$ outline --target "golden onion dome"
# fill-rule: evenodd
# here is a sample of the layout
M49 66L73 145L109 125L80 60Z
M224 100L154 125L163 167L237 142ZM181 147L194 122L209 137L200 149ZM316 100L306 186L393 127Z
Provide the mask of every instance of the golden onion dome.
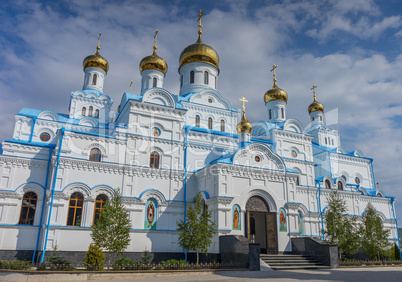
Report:
M288 97L287 93L285 90L281 89L274 83L273 87L265 93L264 98L265 104L272 101L279 100L283 101L286 103L287 103Z
M157 55L156 53L157 45L156 47L157 42L157 38L158 30L156 30L155 33L154 40L153 53L149 56L146 57L142 59L139 66L141 74L144 70L151 69L153 69L161 71L165 76L167 72L168 68L166 61L162 58Z
M98 44L96 53L92 55L87 56L84 60L83 63L83 69L84 69L88 67L96 67L101 69L105 71L105 73L107 73L109 69L109 64L107 60L99 54L100 46L100 38L101 34L100 32L99 37Z
M319 111L324 112L324 107L322 103L318 102L317 103L316 96L314 93L314 99L313 103L310 104L308 108L308 111L310 115L313 112Z
M278 100L283 101L287 104L288 96L285 90L279 88L276 84L276 75L275 70L278 66L274 64L272 70L271 70L273 73L273 80L274 84L272 88L265 93L264 98L265 104L267 104L269 102Z
M158 56L154 50L153 54L142 59L139 66L141 74L144 70L151 69L153 69L161 71L164 75L166 75L168 68L166 61L162 58Z
M240 123L237 124L237 132L240 133L238 134L247 132L251 134L252 130L252 125L247 119L245 115L245 111L243 109L243 115L241 120Z
M201 62L206 63L212 65L217 69L219 74L219 57L217 53L211 46L204 44L202 40L200 34L197 41L197 42L193 44L186 47L182 52L180 56L179 62L180 66L179 67L179 71L182 66L189 63L196 62Z

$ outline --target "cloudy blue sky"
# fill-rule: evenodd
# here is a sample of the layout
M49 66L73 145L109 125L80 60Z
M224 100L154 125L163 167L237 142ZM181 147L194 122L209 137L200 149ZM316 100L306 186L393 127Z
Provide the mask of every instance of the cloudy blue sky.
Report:
M402 218L402 177L401 162L402 118L402 3L398 0L377 1L363 0L283 1L143 1L84 1L80 0L64 1L9 0L0 2L0 116L1 120L0 141L12 136L14 116L22 107L53 110L66 114L71 91L81 89L83 83L82 60L88 55L94 53L99 32L102 31L101 54L108 59L110 66L104 91L116 101L120 100L122 93L129 90L130 81L134 80L133 93L139 93L140 77L138 66L141 59L152 52L154 30L158 28L158 54L167 61L169 67L164 86L173 93L179 93L178 59L183 48L195 42L197 37L197 17L199 9L203 9L203 41L216 49L220 56L220 75L217 88L236 108L240 107L239 97L245 96L249 100L247 118L254 123L267 118L262 96L272 85L271 65L277 64L278 85L287 91L289 96L287 115L298 119L307 126L308 120L307 106L312 102L311 85L317 85L317 99L324 104L326 111L337 110L339 118L335 126L342 133L342 145L347 150L360 149L366 156L374 158L375 177L381 188L388 194L397 196L397 212Z

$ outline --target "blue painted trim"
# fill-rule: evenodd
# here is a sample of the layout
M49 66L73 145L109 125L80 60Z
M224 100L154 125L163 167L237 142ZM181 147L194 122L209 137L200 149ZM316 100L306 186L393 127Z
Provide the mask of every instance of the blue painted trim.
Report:
M190 127L185 127L187 126L184 127L185 131L185 137L184 156L184 181L183 186L184 196L184 223L186 223L187 202L186 196L187 180L187 173L188 175L187 166L187 159L188 141L188 134L191 129ZM183 251L185 256L185 260L187 263L187 253L183 247Z
M45 143L33 142L21 140L11 139L6 139L5 142L19 144L27 145L32 146L40 147L51 148L55 148L56 146L56 144L49 143ZM30 159L32 159L31 157Z
M332 153L328 152L329 167L330 171L330 177L333 178L332 172L331 161L330 154Z
M376 189L377 185L375 179L373 167L373 161L371 161L371 169L373 181L373 187L374 185L373 189Z
M185 129L185 130L198 132L212 134L222 136L230 137L234 138L238 138L238 135L236 134L229 133L220 131L207 129L193 126L186 125L185 124L183 128Z
M64 136L65 129L63 126L61 129L61 136L60 140L59 149L57 156L57 159L55 171L53 180L52 191L51 203L50 204L48 220L47 224L45 240L44 244L44 248L41 256L40 263L43 263L44 256L46 251L47 245L48 236L50 223L52 212L53 203L54 199L55 188L57 177L58 169L60 160L60 156L62 147L63 144L62 144Z
M206 199L209 199L210 197L208 192L204 190L200 192L204 194Z
M33 134L34 134L34 130L36 122L36 119L38 118L34 117L33 118L33 123L31 133L30 135L29 142L32 142Z
M165 202L166 200L166 198L164 194L160 191L156 189L153 188L147 189L142 192L139 196L140 199L143 195L145 193L149 191L156 191L160 193L161 193L164 198Z
M322 236L322 240L325 240L324 223L323 217L323 213L321 207L321 186L320 182L318 182L319 188L318 186L319 190L319 197L318 199L319 209L321 220L321 224L322 232L321 230Z
M46 176L44 191L43 196L42 211L41 209L40 221L38 231L36 246L34 251L31 263L34 263L35 258L37 250L38 250L41 232L41 230L43 222L43 217L45 205L46 197L46 189L48 185L49 175L49 173L53 148L49 150L49 156L48 160Z
M398 230L398 223L397 219L395 215L395 211L394 204L395 197L392 197L391 199L391 203L393 215L396 225L396 229L398 242L400 257L402 258L401 247L400 238Z
M38 225L34 225L18 224L12 224L0 223L0 226L14 226L29 227L41 227Z

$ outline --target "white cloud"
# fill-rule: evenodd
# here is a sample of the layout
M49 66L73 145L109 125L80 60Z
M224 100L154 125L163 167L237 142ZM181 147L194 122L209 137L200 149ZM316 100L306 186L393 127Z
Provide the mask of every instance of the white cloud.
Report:
M312 101L311 85L318 85L317 97L327 111L339 108L339 127L343 134L343 145L347 150L361 149L365 155L375 159L376 179L388 194L402 196L394 185L401 182L400 158L402 134L400 123L395 122L402 111L401 79L402 67L402 55L392 60L379 52L369 51L363 46L348 50L341 50L322 56L316 56L311 52L302 49L294 50L285 47L294 41L294 32L306 32L311 36L324 40L340 30L358 38L379 38L387 29L401 27L400 16L383 16L373 1L353 1L301 2L291 1L259 8L255 13L248 8L252 2L238 1L228 1L229 8L221 9L218 3L203 18L203 40L218 51L221 61L218 89L236 108L240 107L239 97L244 96L250 101L247 106L247 116L250 121L266 120L267 116L263 102L263 95L272 85L272 75L269 71L273 63L280 65L277 71L279 86L289 93L287 116L298 118L306 125L308 121L307 107ZM184 47L195 42L197 38L197 8L187 11L182 1L172 2L163 6L150 2L122 2L116 4L107 0L95 6L92 2L76 1L63 4L71 9L72 13L65 13L54 3L48 5L22 1L18 2L21 10L14 20L10 15L4 18L4 25L0 29L21 38L15 43L10 39L0 40L0 57L3 63L0 68L0 116L3 122L0 131L1 140L12 137L14 115L23 107L50 109L66 113L70 92L81 88L83 82L82 61L84 57L95 52L98 32L102 30L101 53L110 62L110 70L105 81L105 92L114 99L116 108L124 91L128 91L130 80L134 81L133 92L139 93L140 81L138 66L141 59L152 52L154 29L159 29L157 53L167 61L169 67L164 86L173 93L178 93L179 85L177 69L179 56ZM398 204L398 212L402 215L402 205Z

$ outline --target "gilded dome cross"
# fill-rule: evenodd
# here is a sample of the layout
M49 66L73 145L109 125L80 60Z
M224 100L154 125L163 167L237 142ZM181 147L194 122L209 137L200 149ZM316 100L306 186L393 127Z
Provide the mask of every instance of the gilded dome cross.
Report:
M245 111L245 102L247 102L249 101L244 98L246 97L242 97L242 99L238 99L243 102L243 107L242 105L243 111L244 113Z
M157 45L157 39L158 29L156 29L154 37L154 43L153 50L154 48L154 53L156 53Z
M273 82L274 80L274 85L275 85L277 80L276 79L276 74L275 69L279 66L274 64L271 70L272 73L273 71L273 78L274 76Z
M201 10L200 10L198 19L197 20L199 23L198 28L199 26L199 29L198 34L201 35L202 33L201 27L202 29L201 19L203 15L203 11Z
M101 33L100 31L98 40L97 53L98 53L100 49L100 43Z
M315 86L314 84L311 89L312 91L313 89L314 97L314 101L316 101L316 97L315 88L317 88L316 84Z

